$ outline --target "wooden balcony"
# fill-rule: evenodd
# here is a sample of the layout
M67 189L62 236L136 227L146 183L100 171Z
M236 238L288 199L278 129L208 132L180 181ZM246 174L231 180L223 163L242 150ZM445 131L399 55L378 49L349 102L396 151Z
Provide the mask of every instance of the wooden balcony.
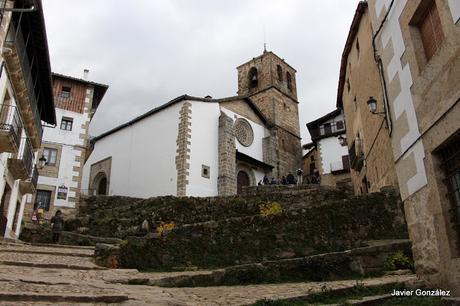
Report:
M8 159L7 163L7 167L9 171L15 180L18 179L26 180L30 178L32 174L33 154L32 147L28 138L22 137L19 152L12 157Z
M17 153L19 149L20 143L20 139L22 131L22 123L18 112L15 106L3 104L0 107L0 153L5 152L13 153Z
M34 148L38 149L41 143L42 129L40 115L38 108L38 101L34 85L37 81L32 75L32 68L30 60L27 53L27 47L31 37L24 39L21 28L18 24L11 23L8 32L7 37L4 43L1 51L10 76L10 80L16 94L16 99L23 121L27 133Z

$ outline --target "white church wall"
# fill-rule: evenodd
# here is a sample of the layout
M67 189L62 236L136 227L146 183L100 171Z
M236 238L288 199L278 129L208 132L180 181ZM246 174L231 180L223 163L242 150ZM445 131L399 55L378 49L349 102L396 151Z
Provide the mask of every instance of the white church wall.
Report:
M218 103L212 103L192 101L191 128L191 140L190 165L187 189L187 196L218 196L218 128L220 112L220 108ZM202 165L210 167L210 177L206 178L202 176Z
M145 198L162 195L177 195L177 175L175 163L176 149L176 142L178 130L179 112L183 102L176 104L120 130L97 141L93 151L85 164L84 169L82 187L89 189L89 178L91 165L112 156L109 190L109 195L122 195Z
M320 153L322 165L323 173L321 174L327 174L331 173L331 163L335 163L341 161L343 155L348 155L348 151L347 146L342 146L339 140L337 135L333 137L323 138L318 141L318 148Z

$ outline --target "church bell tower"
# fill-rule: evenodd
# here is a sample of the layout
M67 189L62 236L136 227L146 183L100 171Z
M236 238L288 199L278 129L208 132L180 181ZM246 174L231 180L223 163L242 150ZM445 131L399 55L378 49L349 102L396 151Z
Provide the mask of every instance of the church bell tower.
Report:
M297 169L301 168L301 160L302 156L298 108L296 80L296 70L271 51L264 51L263 54L237 67L238 73L238 96L248 97L253 101L267 119L271 135L264 140L264 161L274 166L273 174L274 178L289 174L289 172L294 174Z

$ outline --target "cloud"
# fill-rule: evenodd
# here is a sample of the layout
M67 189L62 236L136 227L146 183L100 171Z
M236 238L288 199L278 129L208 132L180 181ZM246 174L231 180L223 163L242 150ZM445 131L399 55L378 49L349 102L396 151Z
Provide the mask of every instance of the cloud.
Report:
M186 93L191 95L221 97L235 95L237 90L237 66L262 53L265 39L269 48L297 69L297 81L300 123L304 143L310 139L304 123L315 119L334 109L335 105L340 58L352 18L358 1L329 0L325 1L297 0L236 0L232 1L198 0L139 0L135 1L121 0L43 0L52 67L53 71L78 77L82 76L83 69L90 69L90 79L110 86L108 91L91 124L90 134L97 135L180 95Z

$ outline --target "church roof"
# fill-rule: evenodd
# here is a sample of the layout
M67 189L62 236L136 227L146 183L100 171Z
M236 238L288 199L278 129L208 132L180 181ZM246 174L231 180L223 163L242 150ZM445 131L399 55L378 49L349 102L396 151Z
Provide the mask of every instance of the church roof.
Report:
M250 98L246 96L235 96L218 99L209 98L205 97L205 98L190 96L186 94L180 96L141 115L131 120L108 131L101 134L93 139L93 141L97 141L105 137L134 124L137 122L142 120L171 106L182 101L197 101L213 103L221 103L233 101L242 100L246 102L254 112L261 120L266 126L268 124L267 120L260 110Z

